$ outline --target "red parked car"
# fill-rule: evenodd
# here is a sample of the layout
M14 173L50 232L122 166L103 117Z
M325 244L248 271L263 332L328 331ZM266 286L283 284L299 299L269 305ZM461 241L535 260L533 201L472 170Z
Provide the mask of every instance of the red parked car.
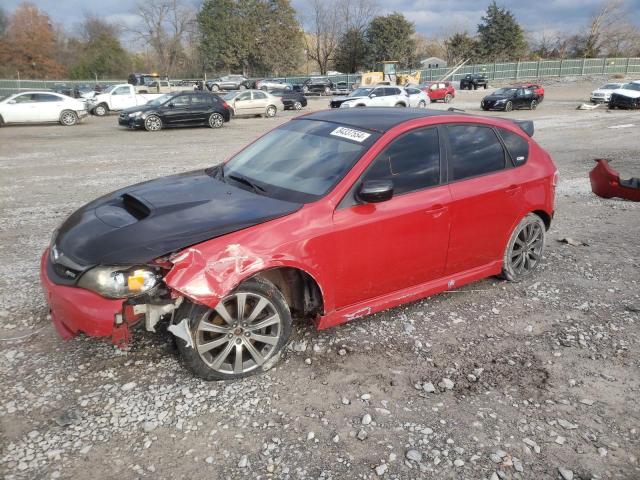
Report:
M557 171L550 156L531 138L534 124L448 112L375 108L323 111L296 118L267 133L220 166L152 180L113 192L80 208L61 225L41 259L41 278L56 328L65 339L81 332L123 343L136 322L151 331L163 324L175 337L185 363L196 375L209 380L238 378L266 370L276 363L291 334L293 315L313 320L320 330L493 275L517 282L533 273L542 260L545 235L553 216Z
M451 83L447 81L448 82L433 82L422 85L421 88L430 98L431 102L442 101L449 103L455 96L455 89Z
M531 83L525 83L517 86L524 88L529 88L533 89L535 95L539 96L538 103L539 103L543 101L545 92L544 88L542 85Z

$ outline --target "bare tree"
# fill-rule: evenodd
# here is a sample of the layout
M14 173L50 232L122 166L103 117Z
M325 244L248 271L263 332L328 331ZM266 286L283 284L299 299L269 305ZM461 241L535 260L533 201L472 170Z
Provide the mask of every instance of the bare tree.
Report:
M195 14L194 10L182 4L181 0L159 0L143 1L138 4L137 13L140 19L138 27L133 29L133 33L150 47L155 54L158 66L165 74L170 76L174 73L180 62L184 61L184 53L183 44L195 28Z
M379 7L375 0L352 0L341 3L341 10L343 18L343 28L345 31L354 29L359 31L364 32L373 18L379 13Z
M309 58L317 63L321 74L325 75L328 69L328 65L332 61L340 40L341 35L344 29L344 22L336 0L312 0L310 4L310 12L308 21L309 27L309 31L305 36L305 47Z
M623 0L606 0L597 11L595 11L590 20L586 33L583 38L582 55L585 57L597 57L601 52L603 45L607 37L611 35L619 24L623 21L625 16Z

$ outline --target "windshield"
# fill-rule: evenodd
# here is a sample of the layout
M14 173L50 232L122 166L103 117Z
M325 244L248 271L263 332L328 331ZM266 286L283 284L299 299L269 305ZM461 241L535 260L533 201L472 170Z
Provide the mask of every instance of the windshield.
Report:
M354 97L367 96L372 90L372 88L357 88L357 89L350 93L349 96Z
M622 86L623 89L640 91L640 83L629 83Z
M166 94L148 102L147 105L154 106L158 106L163 104L174 96L173 94Z
M514 95L517 90L516 88L500 88L495 91L494 94L499 95L504 95L509 96Z
M115 89L116 85L111 85L102 91L102 93L110 93Z
M262 194L288 201L307 202L316 200L324 195L341 180L379 135L352 128L342 127L334 123L322 122L310 120L294 120L270 132L243 150L223 166L224 181L234 181L239 184L238 178L256 185Z

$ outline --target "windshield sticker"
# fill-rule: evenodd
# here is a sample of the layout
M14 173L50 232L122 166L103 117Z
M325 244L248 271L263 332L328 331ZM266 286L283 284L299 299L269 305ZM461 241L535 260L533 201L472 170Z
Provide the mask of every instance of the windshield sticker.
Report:
M344 138L355 141L360 143L367 139L371 134L360 131L354 129L343 127L339 127L330 133L330 135L336 136Z

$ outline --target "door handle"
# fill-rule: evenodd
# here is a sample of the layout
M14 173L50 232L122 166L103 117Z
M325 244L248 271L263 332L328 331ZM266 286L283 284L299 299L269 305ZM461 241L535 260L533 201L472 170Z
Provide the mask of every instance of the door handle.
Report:
M505 191L507 195L512 196L516 195L521 189L521 187L517 185L510 185Z
M435 204L425 211L425 213L429 214L437 218L438 217L444 213L447 209L447 207L443 205L439 204Z

